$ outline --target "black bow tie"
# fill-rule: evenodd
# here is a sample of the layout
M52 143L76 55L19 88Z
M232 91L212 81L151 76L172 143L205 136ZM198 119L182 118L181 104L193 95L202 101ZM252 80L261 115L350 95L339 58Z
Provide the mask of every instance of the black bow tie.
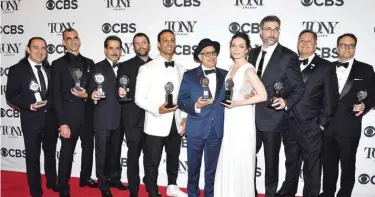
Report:
M174 67L174 61L167 62L166 60L165 65L165 67L168 68L169 66Z
M208 75L212 73L216 73L216 69L212 69L210 70L204 70L205 75Z
M308 58L307 58L303 60L297 60L299 61L299 65L303 64L304 66L308 64Z
M113 62L112 67L115 68L118 66L118 63Z
M338 68L342 66L342 67L347 68L349 66L349 62L344 63L338 62L337 65Z

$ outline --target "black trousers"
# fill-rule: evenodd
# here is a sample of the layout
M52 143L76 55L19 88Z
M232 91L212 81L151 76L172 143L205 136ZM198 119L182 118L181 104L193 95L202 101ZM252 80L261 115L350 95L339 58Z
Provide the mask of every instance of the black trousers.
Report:
M278 184L279 166L279 155L281 144L281 137L285 129L283 130L265 132L257 129L256 138L256 148L258 153L261 148L262 144L264 148L265 170L265 197L273 197L276 193L277 188ZM256 193L257 195L257 190Z
M80 135L82 153L81 158L81 166L80 179L85 180L89 178L91 178L92 172L93 160L94 140L93 116L93 110L86 110L85 113L84 127Z
M120 160L121 156L121 145L123 141L120 136L121 136L121 132L120 127L115 130L95 130L95 139L96 173L99 183L99 189L102 191L108 191L110 190L109 186L107 182L109 179L113 181L119 181L121 177L118 176L118 169L121 168Z
M40 158L41 148L43 149L44 155L44 168L48 186L55 186L56 184L57 173L56 172L56 147L58 134L57 125L49 125L38 131L29 130L26 128L22 128L24 139L26 155L26 169L28 182L29 186L29 190L32 197L41 197L42 195L41 177L40 168Z
M165 145L166 157L166 168L168 179L168 185L176 184L178 174L179 160L181 140L182 138L178 133L177 128L175 124L175 120L173 118L171 130L167 137L161 137L149 135L145 134L145 156L144 165L145 173L144 182L148 191L150 196L156 196L158 193L158 187L157 182L158 174L158 170L162 155L163 148Z
M355 183L355 173L356 155L359 142L359 138L344 138L337 136L333 135L328 135L323 132L323 147L322 151L323 167L323 196L329 197L331 196L333 197L336 191L336 185L338 177L339 169L339 161L341 165L341 179L339 192L337 193L337 197L350 197Z
M145 143L144 142L145 135L143 131L143 128L138 128L127 126L125 126L125 130L126 142L128 148L127 157L127 171L128 183L129 189L131 194L129 195L132 197L138 197L139 186L140 182L139 171L139 158L142 150L144 150Z
M71 172L74 153L76 145L78 138L83 131L84 127L82 123L80 126L74 127L70 127L71 134L70 138L64 138L60 135L61 144L59 162L58 167L59 165L58 174L58 180L60 193L65 193L70 191L69 182L71 176Z
M320 128L316 130L305 132L300 130L297 126L294 119L290 125L290 129L285 133L283 137L283 141L286 159L285 163L286 169L285 181L283 183L281 190L286 193L292 194L296 194L298 187L299 176L302 163L302 159L304 163L303 170L304 183L303 196L306 197L315 197L319 196L320 189L321 173L321 159L322 137L322 132Z

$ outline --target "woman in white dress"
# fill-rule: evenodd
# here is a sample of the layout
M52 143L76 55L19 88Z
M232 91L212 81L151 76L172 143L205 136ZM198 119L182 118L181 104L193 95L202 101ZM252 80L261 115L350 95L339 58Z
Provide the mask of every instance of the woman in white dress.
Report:
M250 45L250 41L248 35L244 33L237 33L232 38L230 45L230 49L231 57L234 61L227 75L226 80L231 78L234 83L232 101L226 101L230 104L221 103L226 106L224 122L224 133L215 177L214 194L215 197L254 197L255 194L254 181L256 158L256 137L255 114L255 108L254 104L261 102L266 101L267 97L267 93L262 82L257 75L254 66L247 62L245 56L248 52ZM249 97L252 92L256 93L253 96Z

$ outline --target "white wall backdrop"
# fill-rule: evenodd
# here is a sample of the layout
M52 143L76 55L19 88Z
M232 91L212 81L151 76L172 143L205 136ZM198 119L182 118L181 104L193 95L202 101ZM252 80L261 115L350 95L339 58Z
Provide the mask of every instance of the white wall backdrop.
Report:
M157 47L157 35L160 30L168 28L174 31L177 36L176 60L187 68L193 68L197 66L193 59L192 53L199 41L206 37L220 42L222 47L219 57L218 66L227 70L232 62L229 56L229 42L234 31L246 31L250 36L253 46L260 44L259 31L260 20L267 15L278 15L282 21L281 28L280 43L296 51L297 37L300 31L307 28L312 29L319 34L317 55L332 61L337 57L335 46L337 37L342 34L348 32L354 33L358 38L358 46L356 52L356 59L375 65L374 55L375 51L375 0L291 0L285 1L275 0L94 0L1 0L1 38L0 42L1 60L1 169L5 170L25 172L25 155L22 132L20 127L19 112L12 110L6 103L4 94L9 68L23 57L27 41L33 36L40 36L46 39L48 43L49 61L51 62L64 54L61 33L65 28L72 27L78 31L82 42L81 53L97 62L104 59L103 46L104 39L109 35L117 35L124 41L122 61L129 59L134 56L132 45L132 39L136 32L143 32L150 36L152 47L150 55L154 57L158 54ZM373 166L375 161L375 112L373 109L363 120L362 136L358 150L356 180L353 196L361 196L366 197L375 196L375 170ZM186 187L187 179L187 166L186 139L183 140L180 161L180 170L177 184L182 187ZM264 193L264 163L262 149L259 156L257 186L259 193ZM75 154L72 174L79 177L81 150L79 142ZM279 188L284 178L285 170L284 163L285 159L283 147L280 153L280 173ZM126 158L127 148L124 142L121 161L123 165L122 181L127 181L126 170ZM160 164L159 185L167 185L164 159ZM303 179L300 179L298 194L302 194ZM201 188L203 188L203 172L201 178ZM58 141L58 151L61 146ZM57 150L57 159L59 154Z

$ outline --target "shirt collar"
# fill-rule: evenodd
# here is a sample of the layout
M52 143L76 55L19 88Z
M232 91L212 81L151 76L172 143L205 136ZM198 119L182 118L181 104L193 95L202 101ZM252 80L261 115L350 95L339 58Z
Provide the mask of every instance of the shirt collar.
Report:
M36 63L28 58L28 61L32 68L34 69L35 68L36 70L36 67L34 66L38 65L42 65L42 63L38 64L39 63Z
M308 60L307 66L308 65L312 62L313 58L317 55L314 53L307 58ZM300 58L299 56L299 60L303 60Z
M210 68L205 67L202 63L201 66L201 67L203 71L208 70L215 70L216 67Z
M113 66L113 61L106 57L107 60L110 64L112 68ZM118 61L117 64L119 63Z
M270 55L272 55L278 44L278 42L273 45L268 47L269 48L264 49L263 46L263 44L261 50L264 51L268 52L265 54Z

